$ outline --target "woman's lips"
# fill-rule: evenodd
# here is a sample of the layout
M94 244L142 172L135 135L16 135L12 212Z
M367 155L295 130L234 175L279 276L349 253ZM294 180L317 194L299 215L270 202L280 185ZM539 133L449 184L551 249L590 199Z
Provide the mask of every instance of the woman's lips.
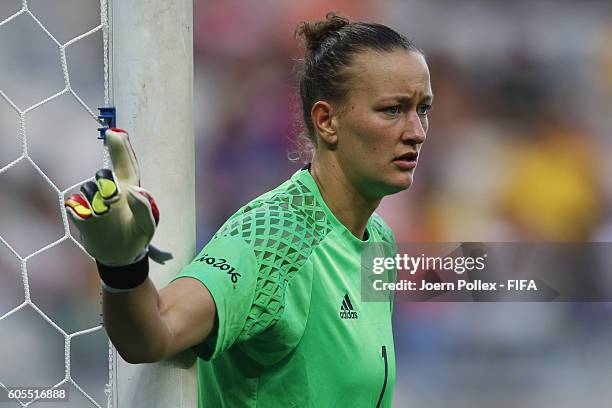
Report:
M392 162L401 169L406 170L414 169L415 168L417 164L417 160L416 159L412 160L404 159L396 159Z
M402 155L393 160L393 163L401 169L406 170L414 169L417 164L418 153L408 153L403 155Z

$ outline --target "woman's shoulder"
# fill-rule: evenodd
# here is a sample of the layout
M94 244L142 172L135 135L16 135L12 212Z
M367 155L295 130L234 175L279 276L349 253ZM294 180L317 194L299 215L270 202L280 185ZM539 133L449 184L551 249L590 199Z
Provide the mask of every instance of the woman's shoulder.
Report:
M244 206L228 219L212 238L218 244L234 245L238 241L244 242L256 261L260 268L260 274L265 280L265 276L271 276L278 272L283 278L288 280L303 266L314 250L332 229L326 217L317 215L319 210L317 206L311 203L307 194L297 182L290 180L277 188L256 198Z
M254 199L242 207L227 220L214 236L238 235L248 240L262 239L262 237L275 237L279 238L291 236L293 240L296 234L302 239L308 236L325 236L332 228L323 210L317 205L314 194L300 181L292 178L272 190L265 193Z

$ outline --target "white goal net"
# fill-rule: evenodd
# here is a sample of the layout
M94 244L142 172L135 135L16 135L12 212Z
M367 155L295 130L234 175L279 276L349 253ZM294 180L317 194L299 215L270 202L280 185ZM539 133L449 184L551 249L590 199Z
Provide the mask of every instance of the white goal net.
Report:
M168 407L195 407L195 383L193 369L186 370L170 362L135 370L118 359L101 325L100 288L95 266L80 244L76 231L68 222L63 199L74 193L102 167L109 167L108 156L97 137L98 107L118 105L118 125L131 133L142 167L143 184L154 193L163 212L159 232L168 236L156 240L175 253L175 259L164 272L151 269L155 284L162 285L193 255L194 210L188 207L181 220L173 219L167 209L176 203L172 195L182 194L181 205L193 205L193 155L191 60L189 54L176 71L184 76L167 83L186 96L170 99L165 88L143 96L163 99L172 109L140 100L144 92L133 91L161 78L141 73L139 69L147 60L163 58L165 50L146 55L156 45L140 40L143 36L156 41L162 35L186 35L174 26L177 13L183 18L190 36L191 3L178 0L173 7L179 11L154 17L167 2L151 1L116 2L114 6L110 0L3 0L0 4L0 207L0 407L120 407L155 406L150 400L172 400ZM158 173L149 162L160 163L155 138L143 139L143 135L151 131L152 127L162 133L174 128L185 134L175 140L182 146L162 148L164 153L185 161L176 171L185 176L182 184L172 180L158 180ZM118 35L132 39L113 38L113 8L125 14L125 23L140 19ZM144 25L169 22L163 19L170 18L169 31L151 35ZM119 93L113 89L112 76L121 76ZM125 58L135 47L140 42L141 53ZM168 395L157 397L153 389L164 390ZM141 123L136 118L135 109L144 115ZM143 400L137 403L130 399L137 395ZM173 183L173 187L165 192L166 182ZM168 115L160 123L160 111ZM146 384L135 390L133 383ZM126 63L113 65L113 59Z

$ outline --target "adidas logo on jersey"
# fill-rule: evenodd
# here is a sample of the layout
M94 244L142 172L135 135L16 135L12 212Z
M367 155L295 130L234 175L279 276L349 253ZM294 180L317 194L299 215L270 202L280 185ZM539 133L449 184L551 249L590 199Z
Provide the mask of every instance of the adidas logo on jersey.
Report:
M345 293L340 309L340 317L343 319L355 319L359 318L357 313L354 309L350 300L347 293L346 295Z

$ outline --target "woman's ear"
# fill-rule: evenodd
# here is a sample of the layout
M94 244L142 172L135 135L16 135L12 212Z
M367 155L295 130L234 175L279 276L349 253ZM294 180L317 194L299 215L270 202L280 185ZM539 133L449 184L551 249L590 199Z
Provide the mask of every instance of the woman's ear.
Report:
M338 140L334 117L334 111L332 106L328 103L324 101L317 101L313 106L311 110L311 117L315 130L322 142L332 148L337 145Z

